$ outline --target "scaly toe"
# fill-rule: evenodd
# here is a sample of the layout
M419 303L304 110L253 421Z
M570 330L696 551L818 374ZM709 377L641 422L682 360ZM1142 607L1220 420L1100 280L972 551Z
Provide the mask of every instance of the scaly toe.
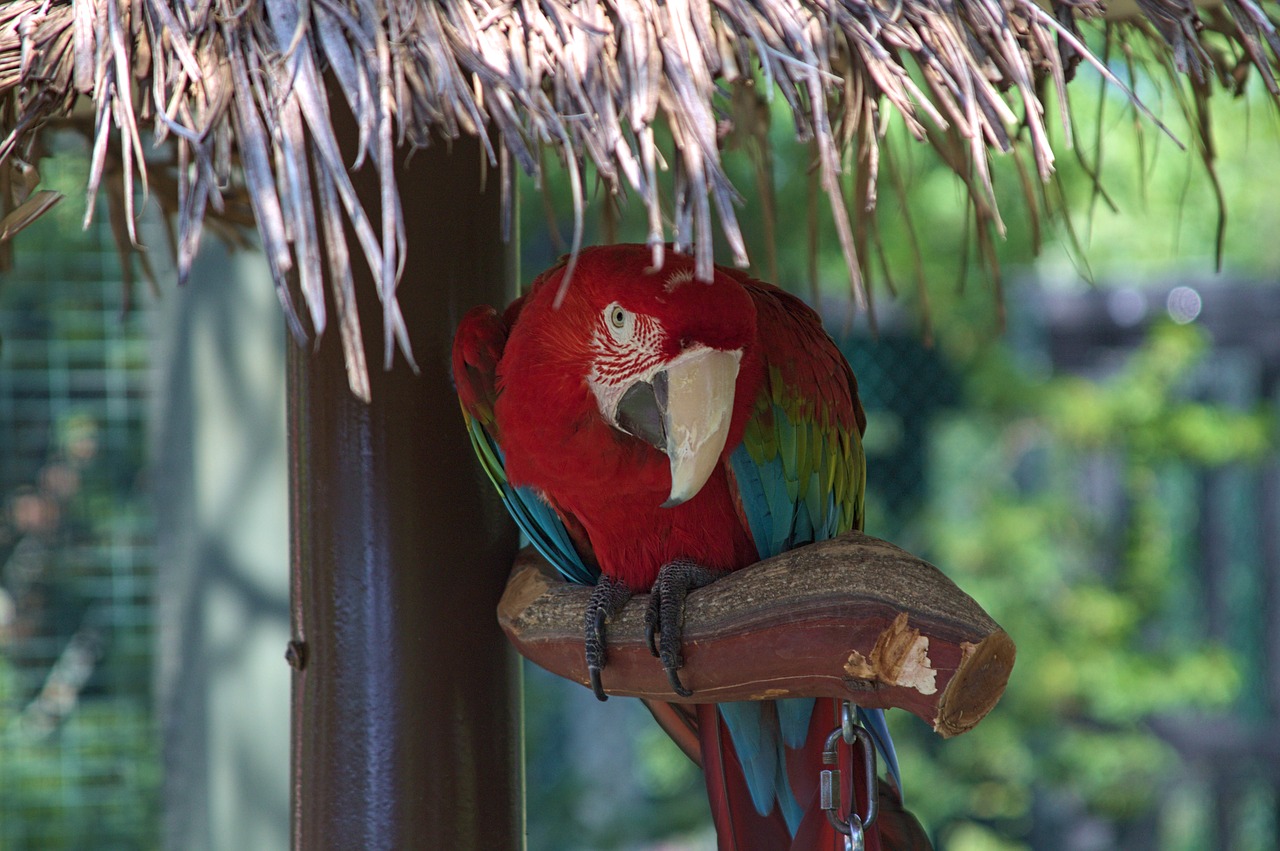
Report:
M655 657L659 657L660 653L657 640L658 628L660 621L661 593L656 589L651 592L645 615L645 627L646 642L651 653Z
M626 586L607 576L602 576L591 595L585 615L585 657L591 689L598 700L603 701L607 699L602 683L602 672L607 662L606 627L611 618L620 612L631 595Z

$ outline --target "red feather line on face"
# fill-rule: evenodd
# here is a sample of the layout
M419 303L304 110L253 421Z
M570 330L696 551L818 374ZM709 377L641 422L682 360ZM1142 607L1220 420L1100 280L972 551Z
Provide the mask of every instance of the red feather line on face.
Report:
M634 315L635 330L633 338L625 343L617 342L605 325L605 319L601 314L593 336L594 356L590 378L605 383L620 383L619 379L626 379L645 374L664 361L664 348L665 336L659 323L651 317L643 315Z

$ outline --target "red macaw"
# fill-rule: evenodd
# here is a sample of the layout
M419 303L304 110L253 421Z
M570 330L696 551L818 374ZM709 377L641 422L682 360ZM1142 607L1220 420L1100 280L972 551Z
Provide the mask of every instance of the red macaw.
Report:
M786 292L736 271L717 267L712 282L695 281L693 259L667 251L660 269L647 245L610 245L583 250L567 283L565 263L546 271L502 315L485 306L465 315L455 337L452 369L473 446L515 519L539 550L570 580L595 585L585 617L585 648L593 689L603 701L606 625L634 593L651 592L646 613L649 641L677 694L691 695L681 680L681 611L686 593L729 572L788 549L862 526L865 473L861 437L865 424L854 375L812 310ZM837 835L818 805L820 756L827 735L836 725L836 701L790 700L700 706L696 714L703 763L721 850L837 849ZM859 711L897 783L896 759L880 711ZM887 834L900 811L882 789L880 828ZM917 825L909 843L884 847L928 847ZM873 828L867 847L880 847Z

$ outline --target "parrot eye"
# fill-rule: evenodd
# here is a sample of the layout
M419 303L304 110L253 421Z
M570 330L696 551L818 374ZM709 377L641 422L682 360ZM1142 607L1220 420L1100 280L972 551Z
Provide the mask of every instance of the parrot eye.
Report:
M604 314L610 331L615 340L621 343L629 341L634 332L635 320L635 315L618 304L614 302L606 308Z

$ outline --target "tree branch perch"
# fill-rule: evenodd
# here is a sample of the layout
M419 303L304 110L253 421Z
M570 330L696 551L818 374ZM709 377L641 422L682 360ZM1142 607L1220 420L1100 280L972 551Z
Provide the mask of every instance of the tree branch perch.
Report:
M981 607L935 567L886 542L854 532L829 541L801 547L733 573L688 596L684 628L685 665L680 676L695 696L684 700L671 691L661 666L648 650L644 634L645 595L637 595L608 627L608 660L603 679L606 693L677 703L693 703L808 696L843 698L867 708L901 708L921 717L945 738L969 730L987 714L1003 692L1015 659L1015 644ZM519 653L551 672L586 685L582 619L591 589L564 581L537 553L527 547L518 557L498 608L499 623Z

